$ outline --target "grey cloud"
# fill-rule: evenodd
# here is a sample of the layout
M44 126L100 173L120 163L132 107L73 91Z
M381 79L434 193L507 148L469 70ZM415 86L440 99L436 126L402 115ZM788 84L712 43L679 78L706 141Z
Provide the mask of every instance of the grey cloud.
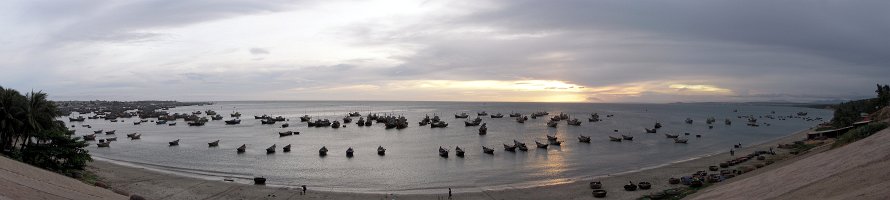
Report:
M252 48L248 51L253 55L259 55L268 54L271 53L267 50L262 48Z

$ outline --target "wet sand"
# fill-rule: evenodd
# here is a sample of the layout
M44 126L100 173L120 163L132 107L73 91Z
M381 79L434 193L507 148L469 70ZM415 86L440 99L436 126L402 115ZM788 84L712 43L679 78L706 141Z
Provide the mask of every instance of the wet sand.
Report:
M121 165L97 159L87 168L97 174L101 180L114 189L140 195L150 199L448 199L448 188L443 188L441 193L431 194L404 194L360 193L320 191L313 188L312 184L307 184L309 191L304 196L297 187L269 186L259 186L247 184L227 182L222 180L212 180L182 176L174 173L132 166ZM492 190L473 188L454 188L452 199L593 199L589 182L595 180L603 183L608 199L635 199L655 191L684 186L680 185L668 185L667 180L672 177L688 175L733 158L728 152L670 164L654 168L598 177L593 179L572 181L568 183L522 188L508 188ZM747 155L757 150L766 150L781 143L788 143L805 138L808 131L801 131L788 136L760 144L736 149L735 156ZM623 191L623 185L629 181L637 182L645 181L652 183L652 190ZM782 157L789 153L785 150L773 148ZM773 165L779 166L786 163L786 161L780 161ZM750 161L742 165L749 165L760 161ZM729 183L742 178L729 179ZM759 173L765 169L754 170Z

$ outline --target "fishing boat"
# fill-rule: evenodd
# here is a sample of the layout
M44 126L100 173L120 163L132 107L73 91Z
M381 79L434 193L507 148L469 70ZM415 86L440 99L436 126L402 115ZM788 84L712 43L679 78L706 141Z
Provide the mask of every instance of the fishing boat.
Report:
M674 138L675 143L684 143L684 144L688 142L688 139L686 139Z
M178 146L180 141L180 139L177 139L175 140L167 143L169 143L169 146Z
M324 145L323 147L319 149L319 155L322 156L326 156L326 155L328 151L328 150Z
M727 125L731 125L732 123L732 121L728 118L725 119L725 124Z
M336 120L332 122L331 125L332 128L340 128L341 126L340 122Z
M82 116L78 116L77 118L73 118L69 117L69 121L71 122L75 122L77 121L81 122L85 121L85 118Z
M508 115L510 116L508 117L519 117L523 115L520 113L512 113Z
M170 126L176 126L177 123L176 122L172 122L172 123L167 124Z
M505 151L508 151L515 152L516 146L514 145L510 146L512 145L503 144Z
M549 144L539 143L541 142L535 141L537 148L541 148L545 149L548 148Z
M200 120L196 121L188 122L188 125L191 126L201 126L205 125L205 122Z
M552 120L548 122L547 121L547 126L552 128L556 128L558 124L558 122L556 121L552 121Z
M581 121L575 118L576 119L573 119L567 120L567 124L570 125L575 126L579 126L581 125Z
M679 134L672 135L670 134L666 134L665 132L665 136L668 138L678 138L679 136Z
M486 135L487 133L487 124L485 123L483 123L481 127L479 129L479 135Z
M645 132L648 133L657 133L657 129L653 129L645 128Z
M266 151L267 154L271 154L275 153L276 149L276 144L273 144L273 145L267 148Z
M94 131L95 134L99 134L103 132L103 130L102 129Z
M590 115L592 116L587 120L590 122L596 122L600 121L598 113L594 113Z
M229 125L233 125L240 124L241 122L241 120L236 118L236 119L227 120L226 119L225 124Z
M525 143L519 142L516 140L514 140L514 146L516 146L519 150L523 151L527 151L528 149Z
M275 120L267 119L262 119L261 122L261 124L275 124L276 122Z
M433 128L444 128L448 126L448 125L449 124L442 121L438 121L440 122L432 123L431 122L430 127Z
M516 118L516 122L521 123L523 123L527 121L528 120L528 116L521 116Z
M234 112L229 115L232 117L236 117L236 118L241 116L241 113L237 112Z
M482 119L478 117L476 118L472 121L463 121L465 122L465 126L477 126L481 124L482 120Z
M686 118L685 123L690 124L694 123L692 122L694 121L690 118Z
M557 136L546 135L548 141L555 141L559 138Z
M117 137L113 137L109 138L104 139L107 141L117 141Z
M352 122L352 118L350 117L345 117L341 120L343 120L343 124L347 124Z
M366 120L365 122L365 126L371 126L372 124L372 120Z
M219 145L219 141L221 140L216 140L216 141L208 143L209 147L217 147Z
M283 152L290 152L291 150L291 144L289 144L283 147Z
M141 138L141 134L136 134L131 137L129 138L132 140L137 140Z
M101 143L97 143L97 147L110 147L110 142L99 142Z
M439 155L444 158L448 158L449 155L449 151L440 146L439 151Z
M358 112L351 112L353 113L349 113L348 116L351 117L361 117L361 114Z
M483 153L488 154L493 154L494 152L494 150L490 148L483 146L482 145L483 151Z
M222 120L223 118L223 116L219 115L215 115L211 117L211 120Z
M255 119L269 119L272 117L267 115L263 114L265 115L259 116L254 116Z
M141 125L142 122L140 121L134 121L133 124L136 125Z
M621 142L622 139L620 137L608 136L610 140L610 141Z
M237 152L240 153L244 153L246 150L246 144L243 144L243 145L238 148L237 147Z
M590 143L590 138L589 136L579 135L578 140L579 138L579 142L586 143Z
M346 156L351 158L352 157L353 157L354 150L352 149L354 148L349 147L346 152Z
M292 131L287 131L283 132L279 132L279 136L281 137L290 136L294 134L294 132Z
M487 112L483 111L476 114L479 116L486 116L489 114Z
M385 155L385 153L386 149L381 146L378 146L377 153L377 154L381 156Z
M301 122L306 122L311 120L311 117L307 115L302 116L300 118Z
M455 114L455 118L467 118L470 116L466 113L463 113L459 114Z
M156 125L162 125L167 123L167 120L158 120L154 123L156 123Z
M499 113L492 115L489 116L492 118L503 118L504 116L503 114Z
M455 153L456 151L456 156L460 157L464 157L465 152L458 146L456 146Z
M267 178L261 177L254 177L254 184L257 185L265 185L266 179Z
M113 131L108 131L104 132L107 134L105 135L111 135L115 134L116 130L111 130Z
M623 135L621 135L623 140L633 140L633 136Z
M362 127L360 126L365 126L365 121L364 117L359 117L361 118L357 121L356 125Z
M658 129L662 127L662 124L660 122L656 122L654 126L655 129Z

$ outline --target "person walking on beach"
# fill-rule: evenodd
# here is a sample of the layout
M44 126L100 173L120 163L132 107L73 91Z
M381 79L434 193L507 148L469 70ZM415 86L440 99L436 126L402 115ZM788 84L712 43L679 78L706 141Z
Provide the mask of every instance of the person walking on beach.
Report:
M733 156L734 156L734 149L731 149L730 151L730 155Z
M448 198L451 199L452 197L452 190L450 187L448 193Z
M302 187L301 195L305 195L307 190L307 189L306 185L302 185L301 187Z

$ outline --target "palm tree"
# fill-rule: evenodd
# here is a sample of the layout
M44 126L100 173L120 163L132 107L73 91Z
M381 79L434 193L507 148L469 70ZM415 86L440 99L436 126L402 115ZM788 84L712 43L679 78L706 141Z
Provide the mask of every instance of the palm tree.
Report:
M5 151L12 150L17 142L22 130L22 128L25 124L23 120L25 115L24 105L25 105L26 98L17 91L12 89L7 89L0 86L0 150Z
M38 134L48 133L49 129L55 128L55 118L58 114L57 107L53 102L47 100L47 94L41 91L35 92L32 91L26 96L27 102L25 109L26 116L24 136L28 145L32 144L31 137L38 136L43 136ZM46 137L37 137L40 138L48 138ZM25 145L22 145L23 150Z

